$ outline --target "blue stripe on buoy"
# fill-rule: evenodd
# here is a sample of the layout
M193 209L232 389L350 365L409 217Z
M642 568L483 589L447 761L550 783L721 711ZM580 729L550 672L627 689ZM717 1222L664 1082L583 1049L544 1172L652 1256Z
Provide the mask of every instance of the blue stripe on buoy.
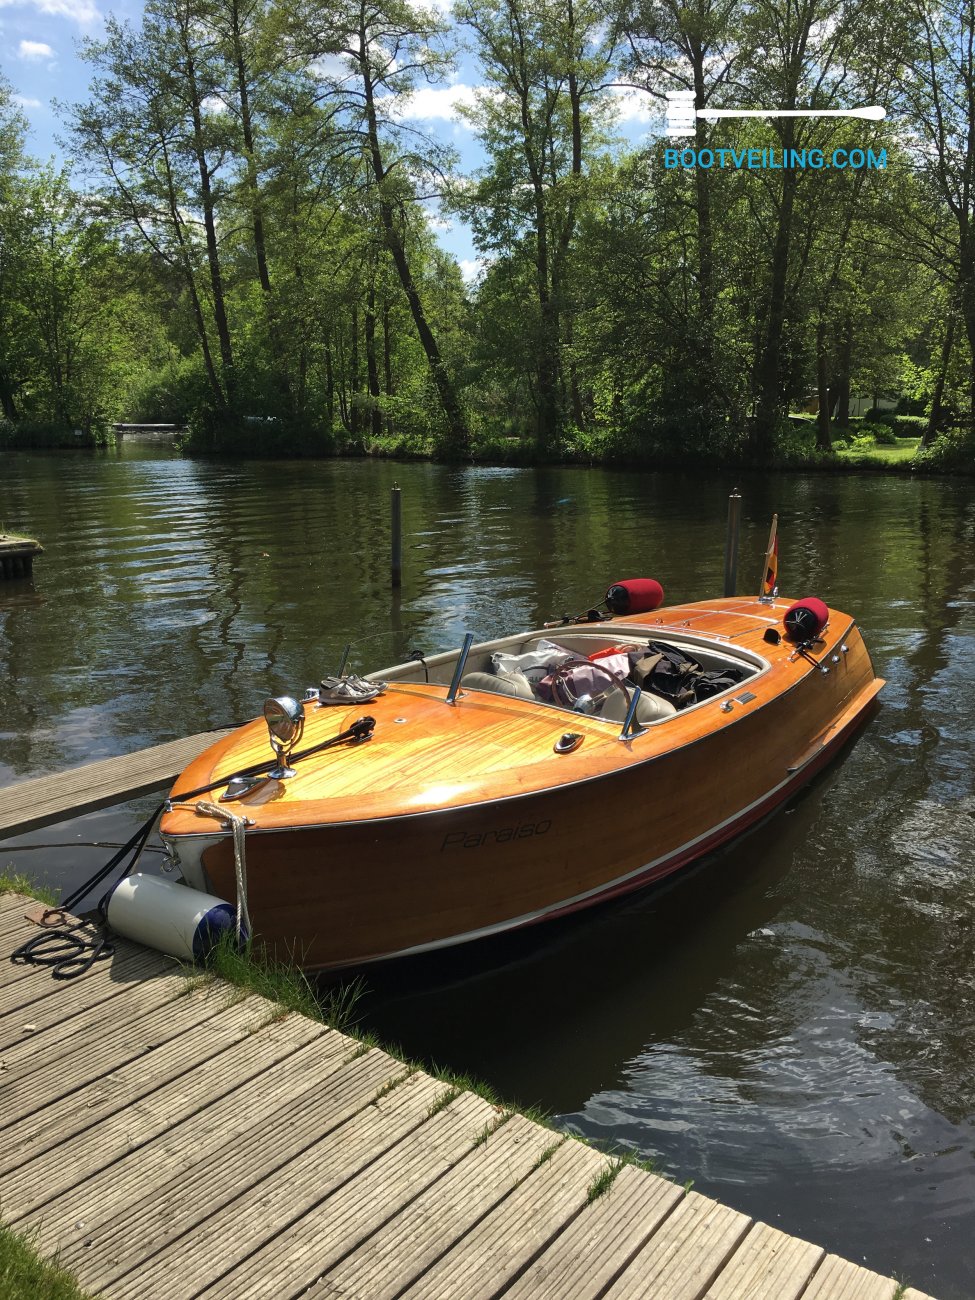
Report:
M194 959L199 963L205 962L222 935L228 932L235 935L236 929L236 910L230 903L222 903L209 909L198 923L193 936L192 944ZM242 932L242 938L245 942L248 936Z

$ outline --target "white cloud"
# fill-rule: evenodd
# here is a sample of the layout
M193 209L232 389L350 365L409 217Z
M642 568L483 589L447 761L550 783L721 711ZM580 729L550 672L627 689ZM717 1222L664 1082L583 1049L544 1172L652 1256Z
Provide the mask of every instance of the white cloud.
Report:
M423 86L409 95L383 97L392 117L399 119L406 118L421 120L440 120L460 123L464 121L459 112L459 108L473 106L476 101L478 88L460 83L445 86Z
M0 0L0 8L16 6L30 5L42 14L68 18L82 26L88 26L102 17L93 0Z
M228 111L225 102L217 95L205 97L201 102L201 107L205 113L218 116L224 114Z
M36 61L54 58L55 53L52 47L46 43L27 40L21 40L18 49L18 57L23 60L30 61Z
M487 267L489 263L489 259L483 258L463 258L458 261L463 279L466 284L471 284L480 276Z
M15 94L13 97L14 101L21 107L27 109L36 109L42 107L42 102L36 98Z
M660 116L660 110L646 92L633 87L615 86L609 90L612 111L616 120L620 122L636 121L642 123L649 123Z

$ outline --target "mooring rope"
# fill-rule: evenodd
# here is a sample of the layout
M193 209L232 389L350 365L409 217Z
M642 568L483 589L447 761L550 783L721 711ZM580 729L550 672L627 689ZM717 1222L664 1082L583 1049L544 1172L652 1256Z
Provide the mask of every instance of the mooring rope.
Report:
M198 815L214 817L228 823L232 832L235 867L235 874L237 901L236 924L236 938L239 945L252 934L247 898L246 849L245 842L247 819L213 803L201 800L195 804L195 810Z

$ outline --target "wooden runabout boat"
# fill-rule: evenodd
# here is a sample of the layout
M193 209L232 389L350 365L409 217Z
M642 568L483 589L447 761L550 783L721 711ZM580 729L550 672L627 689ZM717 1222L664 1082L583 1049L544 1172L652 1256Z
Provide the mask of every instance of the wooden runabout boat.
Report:
M779 806L834 757L868 712L882 686L853 617L825 607L816 627L784 628L788 599L724 598L529 632L396 666L365 680L387 684L372 700L357 679L332 680L302 701L269 701L264 713L278 760L270 774L264 720L245 725L201 755L178 780L159 828L189 886L231 900L236 898L234 841L225 824L199 815L193 799L202 789L245 822L246 888L254 936L309 969L340 968L451 945L559 916L660 880L742 832ZM660 669L685 659L714 694L658 691ZM585 668L611 655L615 668Z

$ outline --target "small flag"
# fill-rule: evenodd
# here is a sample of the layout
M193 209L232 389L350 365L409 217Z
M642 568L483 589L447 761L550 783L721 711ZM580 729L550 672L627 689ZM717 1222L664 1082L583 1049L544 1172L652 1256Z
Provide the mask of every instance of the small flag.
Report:
M777 513L773 517L766 554L761 595L765 597L771 597L776 593L777 587L778 559Z

